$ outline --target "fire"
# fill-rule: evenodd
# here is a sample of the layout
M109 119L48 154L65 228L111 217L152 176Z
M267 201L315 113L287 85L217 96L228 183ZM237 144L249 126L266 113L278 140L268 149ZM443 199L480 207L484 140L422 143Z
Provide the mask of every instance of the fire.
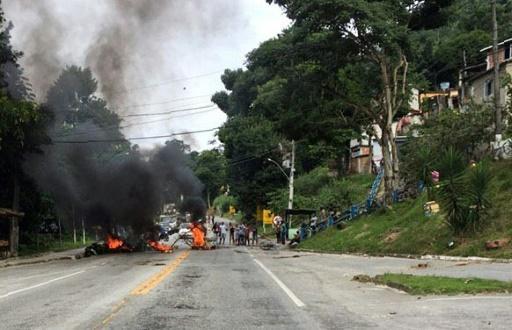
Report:
M110 234L108 234L105 243L107 247L111 250L117 250L121 248L124 244L124 241L118 238L117 238Z
M148 243L155 251L158 251L164 253L168 253L172 252L173 248L171 246L159 243L159 242L151 240L149 240Z

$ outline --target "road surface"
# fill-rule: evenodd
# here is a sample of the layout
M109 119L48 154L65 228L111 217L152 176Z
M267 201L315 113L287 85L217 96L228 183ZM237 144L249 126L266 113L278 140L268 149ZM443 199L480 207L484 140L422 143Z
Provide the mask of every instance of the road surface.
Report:
M0 269L0 323L2 329L264 329L488 329L509 329L512 322L511 295L439 297L422 297L412 296L390 289L351 281L352 275L364 273L371 275L388 271L416 273L429 273L460 276L476 273L488 278L512 279L511 264L461 264L440 261L432 262L427 269L416 269L417 260L308 254L285 251L266 251L250 247L226 247L211 251L193 251L183 248L172 254L161 254L152 252L109 255L77 260L68 260Z

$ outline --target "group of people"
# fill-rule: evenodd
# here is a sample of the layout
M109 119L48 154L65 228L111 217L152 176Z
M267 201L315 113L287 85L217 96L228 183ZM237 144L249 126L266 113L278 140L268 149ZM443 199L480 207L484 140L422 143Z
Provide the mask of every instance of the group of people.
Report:
M276 215L273 219L273 223L275 234L276 232L276 237L277 243L286 244L286 240L288 239L288 223L285 221L283 219L280 215Z
M226 241L226 237L229 236L228 244L241 246L250 245L256 245L258 242L258 238L257 227L252 225L238 224L229 223L229 225L223 222L218 223L213 223L213 231L216 235L218 245L225 245Z
M317 214L313 214L309 220L309 222L305 221L300 226L291 240L290 238L290 243L298 243L311 235L314 235L321 228L329 227L338 222L341 217L341 213L337 210L328 210L323 209L319 212L320 218ZM289 238L289 231L288 224L280 215L276 215L273 219L273 225L276 236L277 243L286 244L286 242Z

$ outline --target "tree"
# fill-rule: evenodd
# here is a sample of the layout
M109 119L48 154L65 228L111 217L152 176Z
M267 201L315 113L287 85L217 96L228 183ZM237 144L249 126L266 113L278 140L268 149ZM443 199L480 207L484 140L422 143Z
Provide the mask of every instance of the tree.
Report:
M364 114L379 128L379 138L383 153L384 173L384 181L387 201L391 200L392 192L398 188L400 169L397 149L392 124L398 114L407 109L409 94L410 75L408 57L410 53L410 34L413 29L421 29L432 22L424 16L438 17L442 6L433 1L402 1L384 0L380 1L358 0L333 0L329 1L313 0L266 0L270 3L274 2L284 7L288 16L294 21L294 25L307 29L312 33L319 33L326 30L332 32L344 45L345 56L351 59L349 64L338 72L343 86L341 91L344 105ZM422 23L416 19L413 26L412 19L422 17Z
M211 200L219 194L221 187L226 185L226 160L222 152L217 149L207 150L200 153L195 159L194 171L196 175L204 185L204 188L208 205L208 207L211 207Z
M38 194L34 194L35 188L32 182L25 177L22 168L22 163L27 152L37 150L39 145L47 140L42 123L46 117L46 113L33 102L33 95L29 85L23 76L23 71L17 62L23 54L13 49L10 41L12 24L6 24L3 12L0 8L0 204L17 210L23 207L26 214L25 223L31 223L34 207L24 207L37 204ZM12 236L10 239L16 251L18 240L18 220L14 218L10 222Z
M224 145L224 156L229 160L227 164L227 182L230 187L230 193L236 197L240 208L249 218L255 213L257 206L265 205L268 200L266 193L285 185L286 181L279 169L265 160L270 157L275 158L279 157L278 145L281 140L274 130L272 123L261 117L249 117L236 116L229 118L219 132L219 139Z

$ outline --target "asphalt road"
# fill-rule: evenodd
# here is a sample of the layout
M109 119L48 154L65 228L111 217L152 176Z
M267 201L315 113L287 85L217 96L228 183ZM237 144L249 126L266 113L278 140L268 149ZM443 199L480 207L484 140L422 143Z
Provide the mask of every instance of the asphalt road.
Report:
M258 248L243 248L226 247L211 251L193 251L181 249L172 254L161 254L153 252L109 255L77 260L70 260L0 269L0 329L164 329L386 329L483 329L510 329L512 297L507 295L441 297L415 297L390 289L350 281L353 275L363 273L371 275L388 271L441 274L452 276L482 272L484 277L512 279L511 265L481 264L458 265L450 262L432 262L426 270L413 268L418 261L405 259L375 258L309 254L284 251L263 251Z

